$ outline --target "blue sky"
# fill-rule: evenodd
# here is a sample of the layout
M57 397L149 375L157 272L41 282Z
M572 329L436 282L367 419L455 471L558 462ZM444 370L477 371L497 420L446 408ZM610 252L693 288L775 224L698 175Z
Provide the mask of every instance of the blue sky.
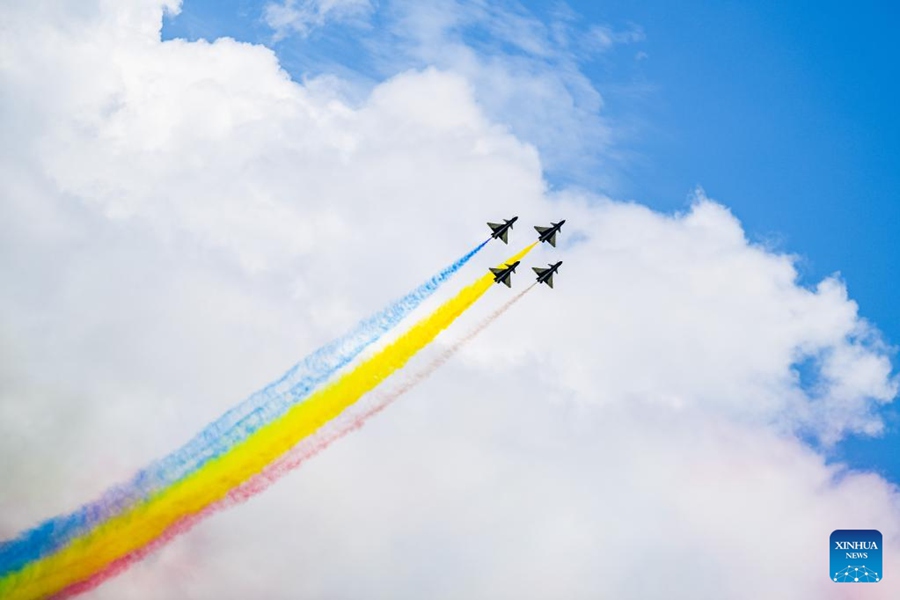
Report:
M545 67L571 69L584 76L603 98L602 123L586 107L586 130L599 123L611 128L610 138L585 136L573 151L553 156L552 139L542 146L541 134L515 122L508 124L519 136L534 142L548 155L546 177L555 186L578 185L667 211L684 209L695 186L730 207L753 239L799 255L801 275L810 284L839 271L862 314L882 329L889 344L900 342L900 317L894 308L900 285L895 236L900 232L900 131L895 109L900 67L893 33L900 9L892 2L808 2L684 2L612 0L605 2L503 4L506 11L545 24L565 22L574 40L598 24L620 33L639 32L632 40L597 54L569 45L549 57L534 59ZM389 2L348 22L328 22L304 35L295 33L278 40L263 18L265 2L242 0L185 0L181 14L165 23L163 37L210 38L225 36L271 46L294 79L334 72L363 90L403 69L425 67L429 61L410 52ZM833 457L858 467L875 469L900 482L900 420L895 408L887 411L888 434L879 439L850 438L833 451ZM514 60L526 52L488 26L469 22L454 32L460 41L482 53Z

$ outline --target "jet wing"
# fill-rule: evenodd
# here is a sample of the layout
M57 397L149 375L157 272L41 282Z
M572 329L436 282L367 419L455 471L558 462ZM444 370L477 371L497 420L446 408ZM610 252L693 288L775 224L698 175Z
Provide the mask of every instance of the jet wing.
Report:
M497 275L503 272L504 270L505 269L495 268L490 268L489 270L495 275Z
M551 270L550 268L546 268L532 267L532 268L538 276L538 281L543 282L548 284L550 288L553 288L553 273L549 274L546 278L542 278L547 272Z
M548 239L548 240L551 245L551 246L556 247L556 232L554 232Z
M543 233L549 230L550 229L549 227L535 226L535 230L539 232L539 233Z
M509 274L501 280L504 284L505 283L508 288L511 288L511 277Z
M500 224L488 222L488 225L491 229L495 236L498 231L502 231L499 238L504 242L508 244L508 231L510 227L508 224Z

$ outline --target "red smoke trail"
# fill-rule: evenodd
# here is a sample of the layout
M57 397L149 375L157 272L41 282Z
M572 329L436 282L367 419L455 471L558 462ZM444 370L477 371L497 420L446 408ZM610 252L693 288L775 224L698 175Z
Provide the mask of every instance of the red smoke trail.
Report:
M534 283L498 308L467 334L448 347L423 369L410 377L394 389L383 394L377 394L375 403L365 411L347 420L327 425L314 436L303 440L288 453L268 466L265 470L229 492L225 498L197 513L185 517L176 522L153 542L113 562L105 569L90 578L69 587L52 597L57 600L69 598L94 589L181 535L187 532L204 519L222 510L242 503L267 489L279 479L338 440L363 427L367 421L382 411L403 395L425 380L439 368L448 362L460 349L483 331L530 291L537 284Z
M361 428L374 416L381 412L396 400L422 382L447 362L465 345L482 332L534 287L534 283L493 312L466 335L447 348L423 369L405 380L401 385L386 393L376 395L376 402L366 410L348 420L334 424L334 428L325 428L321 434L303 441L281 459L272 463L266 470L233 491L223 502L229 506L242 502L263 491L288 472L298 467L306 460L317 454L332 443Z

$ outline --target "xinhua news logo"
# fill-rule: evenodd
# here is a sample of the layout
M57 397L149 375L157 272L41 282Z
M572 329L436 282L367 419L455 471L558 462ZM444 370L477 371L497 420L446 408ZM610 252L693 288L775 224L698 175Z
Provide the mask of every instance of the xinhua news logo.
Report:
M882 580L883 574L882 534L876 530L836 530L830 536L830 574L832 581L840 583L876 583Z

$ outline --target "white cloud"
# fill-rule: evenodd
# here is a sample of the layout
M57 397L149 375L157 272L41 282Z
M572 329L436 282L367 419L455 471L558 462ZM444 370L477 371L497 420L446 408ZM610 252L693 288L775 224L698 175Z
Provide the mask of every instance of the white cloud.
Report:
M606 165L620 160L612 151L621 135L603 112L604 102L601 92L582 71L582 63L619 45L641 41L643 35L637 26L621 31L606 25L596 25L586 30L579 28L574 14L563 6L557 8L549 22L542 21L515 2L459 2L452 0L422 3L397 0L390 5L396 18L387 41L371 43L373 51L382 56L383 68L390 73L395 64L432 65L464 74L473 86L477 99L492 120L505 124L518 136L540 148L543 166L555 174L608 187L613 184Z
M748 243L736 217L701 193L685 213L673 215L572 191L546 193L538 151L489 118L477 92L492 76L453 60L437 68L407 71L377 86L359 107L347 104L330 78L295 84L266 48L233 42L159 42L161 2L3 4L0 18L10 25L0 40L3 139L0 148L0 437L0 532L3 536L86 500L180 442L299 357L423 279L485 235L484 220L520 214L509 249L495 245L461 276L465 279L531 237L530 224L567 218L559 249L538 248L526 264L564 259L556 290L535 289L446 368L376 420L246 506L220 515L94 594L99 598L388 597L845 598L847 590L826 580L829 531L845 525L879 528L891 548L900 543L900 506L895 488L880 478L829 467L794 434L811 433L827 441L879 429L878 406L897 394L886 350L836 277L809 289L799 286L793 258ZM457 336L505 297L499 286L444 338ZM808 358L819 375L815 388L801 386L795 364ZM890 598L899 588L889 578L869 591L872 598ZM490 73L516 79L515 65L498 61ZM900 562L888 553L888 572L900 572Z
M583 71L584 65L599 58L607 59L616 47L643 41L644 35L640 27L632 24L620 29L607 24L582 25L577 15L563 3L552 8L546 21L516 2L461 2L454 0L419 2L388 0L366 14L369 26L341 31L341 42L333 42L337 56L353 56L352 64L335 63L331 52L311 47L303 40L285 40L277 45L279 55L287 58L297 74L340 73L363 89L404 71L432 66L462 74L470 82L477 102L491 121L505 125L518 137L540 149L543 166L552 176L613 189L616 184L609 165L627 162L626 141L635 135L635 126L609 121L600 89ZM271 22L279 42L285 37L285 29ZM631 82L619 81L615 85L620 91L631 87Z
M329 21L339 21L356 20L370 13L374 8L369 0L283 0L283 2L271 2L266 5L264 12L264 18L266 22L276 33L276 38L282 38L290 33L297 33L304 36L309 34L312 29L323 26Z

